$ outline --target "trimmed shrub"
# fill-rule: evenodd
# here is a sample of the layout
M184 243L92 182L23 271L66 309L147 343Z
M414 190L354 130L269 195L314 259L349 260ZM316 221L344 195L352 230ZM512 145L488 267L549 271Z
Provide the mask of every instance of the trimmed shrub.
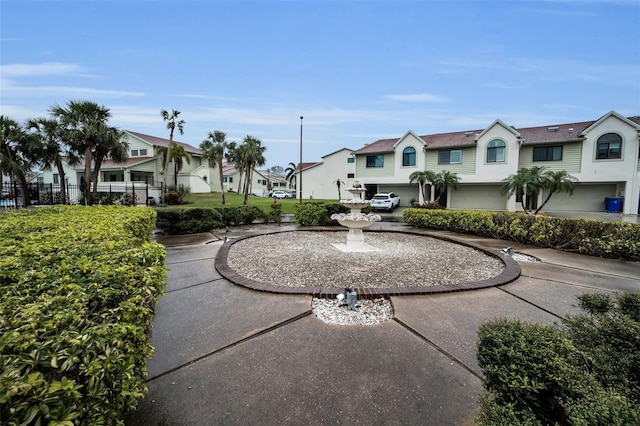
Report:
M158 216L157 227L167 234L171 235L207 232L219 227L223 224L223 218L219 211L211 208L168 208L166 209L158 209L157 216Z
M625 293L608 300L609 296L585 295L579 297L580 306L590 314L564 318L562 328L513 320L500 319L483 324L479 329L478 360L485 376L483 384L487 393L481 398L480 409L475 421L480 425L528 424L533 425L562 424L576 424L580 425L601 424L623 425L640 423L640 325L634 316L627 315L626 310L640 302L640 293Z
M320 205L316 203L303 203L297 205L296 211L294 214L295 219L297 223L304 226L308 226L319 225L326 222L327 214L326 209Z
M165 254L162 246L149 240L157 214L152 209L105 206L57 206L0 213L0 318L0 418L3 424L123 424L122 415L128 410L134 409L139 398L145 395L146 360L154 354L150 342L150 331L157 299L162 293L166 271L164 266Z
M502 212L416 209L412 208L404 210L403 219L407 224L420 228L426 228L479 235L493 238L509 240L537 246L577 252L583 254L602 257L635 259L640 258L640 224L574 219L528 215Z
M232 225L246 225L251 224L255 221L268 222L268 215L256 206L242 205L244 206L216 208L216 210L221 214L222 222L225 226Z

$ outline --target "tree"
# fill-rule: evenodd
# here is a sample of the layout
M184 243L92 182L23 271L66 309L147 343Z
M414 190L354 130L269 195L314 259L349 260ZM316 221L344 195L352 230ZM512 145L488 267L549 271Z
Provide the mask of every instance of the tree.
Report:
M240 194L242 185L241 185L244 172L245 156L245 149L244 145L238 145L235 141L228 144L227 158L229 162L233 163L235 167L239 173L238 186L237 193Z
M577 180L576 178L565 171L554 171L548 170L544 172L543 190L549 191L547 197L534 214L538 214L541 209L545 206L554 193L561 193L563 192L572 195L574 190L574 184Z
M434 175L430 182L435 187L437 194L435 201L437 204L444 193L446 200L447 193L449 188L456 189L459 187L459 183L460 179L455 172L452 172L445 170L439 172Z
M110 110L93 102L87 101L68 101L66 108L55 104L51 109L51 114L60 124L62 131L62 138L70 147L75 157L84 159L85 202L91 204L90 189L94 176L92 172L93 152L95 147L101 140L110 138L110 129L107 124L108 120L111 116Z
M284 171L286 174L286 178L290 186L292 183L292 181L295 181L297 169L296 165L292 162L290 162L287 167Z
M164 203L164 194L167 190L167 177L169 164L171 160L172 156L173 141L174 133L176 127L181 135L184 133L184 120L178 120L178 116L180 115L180 111L172 110L171 114L165 110L161 110L161 115L164 121L167 123L166 126L170 131L169 140L169 146L167 151L168 155L166 157L164 166L163 171L163 198L162 202Z
M338 178L332 183L336 184L338 191L338 200L341 200L341 185L345 185L344 181Z
M103 137L98 140L94 147L93 157L94 161L94 166L92 174L92 198L95 200L97 196L97 188L99 172L105 159L109 159L117 163L124 163L128 158L129 145L124 139L124 133L115 127L108 127Z
M429 170L422 171L417 171L412 173L409 177L411 183L417 182L419 187L419 205L424 206L427 199L430 199L430 196L427 196L426 192L426 188L427 184L433 182L435 179L435 173Z
M229 145L226 141L226 133L218 130L208 133L208 138L202 141L200 148L203 152L203 156L208 162L210 167L215 165L218 169L222 200L222 204L225 205L225 196L223 180L224 179L222 166L226 151Z
M30 206L29 190L26 175L30 169L32 164L31 157L33 137L27 134L17 122L1 114L0 119L0 182L2 174L6 174L20 181L23 198L23 206Z
M573 193L574 183L577 179L564 171L555 172L550 170L546 170L544 166L536 166L528 169L524 168L502 180L503 185L501 190L503 194L507 194L509 197L515 194L522 197L521 203L525 214L537 214L549 200L554 193L561 192ZM544 202L533 212L528 208L529 203L527 202L529 198L537 195L542 190L548 190L549 192Z
M35 137L34 142L35 156L37 159L38 166L44 170L52 170L54 166L58 173L60 184L60 203L67 204L66 184L66 176L63 164L63 157L66 155L69 148L62 138L60 125L55 119L47 118L27 119L25 126Z
M258 166L263 166L266 162L264 154L266 147L262 146L260 140L252 136L248 135L243 139L243 145L245 148L244 153L245 167L245 173L244 198L243 204L247 204L250 191L253 172L254 168Z

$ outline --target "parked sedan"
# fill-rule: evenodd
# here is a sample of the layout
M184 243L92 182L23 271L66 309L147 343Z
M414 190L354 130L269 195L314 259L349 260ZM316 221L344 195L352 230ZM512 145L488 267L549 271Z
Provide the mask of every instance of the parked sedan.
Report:
M271 194L272 198L277 199L289 198L293 198L293 196L288 192L281 190L276 190Z
M386 210L390 212L399 206L400 200L398 195L394 193L390 192L390 193L376 193L372 199L371 206L372 211L379 210Z

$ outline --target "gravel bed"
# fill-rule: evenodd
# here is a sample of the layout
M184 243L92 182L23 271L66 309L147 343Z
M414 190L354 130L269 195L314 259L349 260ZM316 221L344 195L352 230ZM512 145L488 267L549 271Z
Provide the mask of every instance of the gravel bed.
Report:
M348 310L346 306L340 306L337 299L329 299L313 298L312 303L312 309L317 318L327 324L346 325L373 325L381 323L393 317L393 311L390 301L384 298L359 300L354 311Z
M505 266L500 260L472 248L425 236L386 232L365 232L365 243L381 248L380 252L358 253L345 253L334 247L331 243L346 243L347 232L293 231L258 236L241 240L231 245L227 258L228 265L242 276L261 282L290 287L310 287L314 286L329 287L379 288L422 287L484 280L501 274Z

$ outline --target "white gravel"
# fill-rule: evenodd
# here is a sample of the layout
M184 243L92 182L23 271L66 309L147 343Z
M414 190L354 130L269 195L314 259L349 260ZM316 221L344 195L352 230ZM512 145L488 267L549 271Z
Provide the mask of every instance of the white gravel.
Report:
M424 236L385 232L365 232L365 242L383 250L377 252L361 253L345 253L333 247L331 243L345 243L347 232L292 231L265 235L244 239L235 243L230 247L227 259L229 266L241 275L254 280L280 286L301 287L317 286L328 287L379 288L422 287L483 280L500 274L505 267L501 261L472 248Z
M337 299L329 299L313 298L312 303L312 311L320 320L327 324L344 325L373 325L381 323L392 318L393 314L392 306L390 301L384 298L359 300L355 310L348 310L346 306L340 306Z

